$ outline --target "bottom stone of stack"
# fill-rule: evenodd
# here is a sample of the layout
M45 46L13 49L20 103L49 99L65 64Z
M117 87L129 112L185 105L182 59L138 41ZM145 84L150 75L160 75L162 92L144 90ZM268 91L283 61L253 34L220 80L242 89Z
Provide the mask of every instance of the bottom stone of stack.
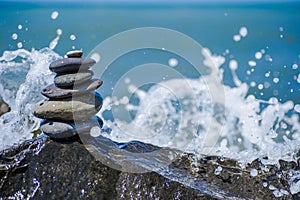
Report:
M91 117L91 118L84 121L76 122L77 123L71 122L57 121L43 120L41 123L40 127L41 131L52 139L57 140L62 140L76 136L78 133L91 131L90 130L91 128L97 126L101 128L102 128L103 124L103 123L102 119L96 116Z

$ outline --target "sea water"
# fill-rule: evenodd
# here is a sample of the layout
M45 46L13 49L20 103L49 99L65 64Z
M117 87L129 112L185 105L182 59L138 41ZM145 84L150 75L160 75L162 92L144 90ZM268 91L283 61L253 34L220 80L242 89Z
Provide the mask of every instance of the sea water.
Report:
M300 31L297 25L299 21L299 5L258 5L249 7L243 6L230 6L168 7L111 7L83 8L77 5L73 7L47 5L39 6L26 4L23 8L7 4L1 15L2 54L0 58L0 95L10 106L12 111L0 117L1 136L0 148L4 149L22 141L33 137L33 131L38 129L39 120L31 115L34 104L45 98L39 92L53 81L54 74L49 71L48 67L51 62L62 57L67 50L81 48L89 53L96 44L113 35L128 29L147 26L167 27L187 34L205 46L198 54L211 62L202 63L207 67L217 66L216 74L221 80L225 95L225 102L221 104L213 104L205 79L213 74L195 76L188 62L180 57L167 52L148 50L137 51L123 56L114 62L107 73L103 76L104 84L100 91L104 98L103 109L97 114L105 120L104 131L100 134L118 142L137 140L160 146L170 147L198 155L204 153L237 159L242 167L256 158L268 157L268 160L261 160L266 164L278 164L278 160L295 161L300 144L300 90L299 45ZM140 88L136 86L131 78L124 79L122 83L124 87L132 96L113 97L114 86L123 74L138 64L151 63L154 59L169 67L178 69L189 78L185 79L192 93L185 91L181 79L162 78L159 83ZM117 106L132 114L131 122L122 120L121 116L113 117L112 112ZM299 193L299 185L295 181L299 175L295 174L291 179L291 191ZM171 87L183 96L179 103L172 93L162 86ZM49 26L42 28L43 22L47 22ZM131 127L144 127L141 131ZM211 144L208 151L206 147L206 142ZM197 96L196 100L190 96L192 94ZM197 121L196 127L192 122ZM134 134L123 134L130 132Z

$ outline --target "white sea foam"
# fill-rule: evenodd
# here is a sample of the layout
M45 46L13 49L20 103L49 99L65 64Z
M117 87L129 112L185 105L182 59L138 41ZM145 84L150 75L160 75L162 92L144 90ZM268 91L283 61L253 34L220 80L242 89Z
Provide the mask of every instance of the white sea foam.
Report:
M300 146L300 124L297 114L287 115L289 111L298 110L291 100L281 104L274 96L268 101L259 100L252 95L248 95L249 85L240 81L235 72L238 67L236 60L231 60L229 64L231 69L235 86L232 87L224 85L226 100L224 104L213 104L211 98L207 84L203 78L195 79L176 79L164 81L152 87L146 92L137 88L128 81L128 91L135 94L140 100L139 105L128 104L124 105L125 109L136 112L135 116L131 122L119 120L117 115L114 122L108 121L105 124L112 129L111 133L104 135L116 141L124 142L132 140L138 140L160 146L167 146L194 153L198 155L202 153L207 153L207 144L216 145L211 147L209 153L236 159L244 166L258 157L261 158L268 156L268 160L263 160L264 163L273 164L278 164L279 158L290 161L295 161L295 156ZM114 98L105 98L102 111L98 115L104 118L101 114L107 110L112 110L115 105L121 106L122 98L118 99ZM220 58L220 56L212 56L207 48L204 53L211 57L211 60L219 60L219 66L224 62L224 58ZM258 84L258 89L263 89L269 87L269 83ZM213 131L222 129L221 133ZM176 107L176 101L181 105ZM265 109L260 109L263 104ZM209 65L208 61L205 65ZM169 91L177 91L173 93Z
M31 115L32 106L43 98L40 92L44 87L53 81L53 74L49 71L48 67L51 62L58 58L60 56L47 47L38 51L34 50L30 52L24 49L20 49L13 51L5 51L0 58L0 93L4 101L8 103L11 108L11 112L5 114L0 117L1 136L0 143L0 151L23 140L32 138L32 131L38 128L39 124L39 120Z

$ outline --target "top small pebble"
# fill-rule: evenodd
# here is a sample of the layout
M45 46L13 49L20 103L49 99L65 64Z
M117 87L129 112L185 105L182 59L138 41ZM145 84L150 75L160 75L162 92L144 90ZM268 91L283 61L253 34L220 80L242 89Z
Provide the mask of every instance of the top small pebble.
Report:
M74 51L70 51L66 53L66 56L69 58L81 58L83 54L82 50L72 50Z

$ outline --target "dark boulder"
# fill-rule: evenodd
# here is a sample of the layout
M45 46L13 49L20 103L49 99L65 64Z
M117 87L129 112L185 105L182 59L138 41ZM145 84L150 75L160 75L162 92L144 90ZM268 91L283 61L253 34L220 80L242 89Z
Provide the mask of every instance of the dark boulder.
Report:
M297 199L297 194L291 195L289 191L289 186L287 180L287 173L290 169L299 170L299 166L295 163L282 161L282 167L268 166L268 173L258 159L247 167L242 169L234 160L224 158L209 156L203 156L197 163L193 162L193 154L186 154L177 159L169 165L170 172L180 172L186 175L176 181L169 179L167 174L163 176L155 172L139 173L130 173L118 171L103 164L92 156L86 149L83 144L76 141L64 143L58 143L44 137L41 137L34 140L24 142L18 146L0 152L0 199L74 199L213 199L218 198L235 199L274 199L275 197L272 190L265 186L264 182L277 188L284 189L288 192L280 197L282 199ZM143 152L143 143L138 144L133 142L126 145L120 150ZM184 177L192 177L193 183L201 183L202 187L196 188L193 184L184 184ZM257 176L250 173L251 169L257 170ZM145 145L147 149L157 149L157 147ZM221 173L215 173L218 167L222 168Z

